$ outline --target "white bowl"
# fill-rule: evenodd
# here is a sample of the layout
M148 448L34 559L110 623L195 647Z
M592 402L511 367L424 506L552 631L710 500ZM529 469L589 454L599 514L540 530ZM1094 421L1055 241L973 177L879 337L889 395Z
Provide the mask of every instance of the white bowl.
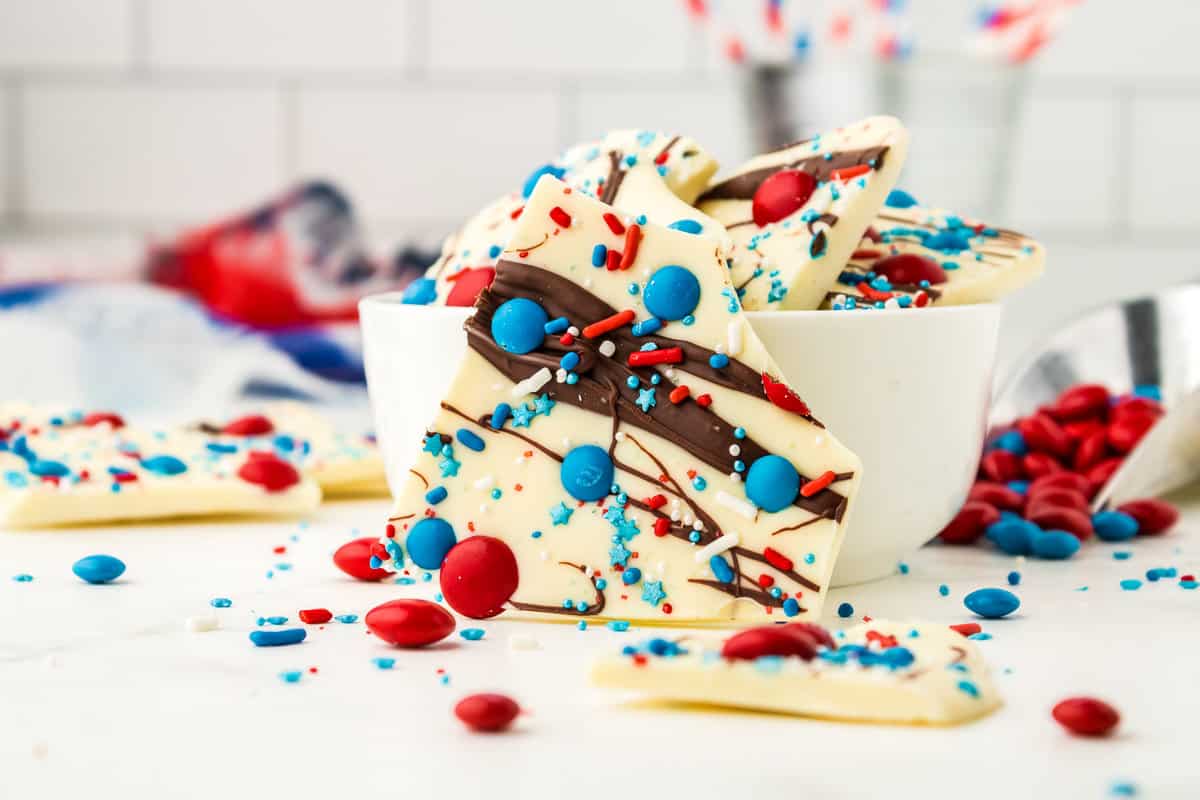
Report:
M858 583L891 574L903 558L935 536L961 505L974 477L985 429L1000 316L998 304L869 312L787 311L749 313L750 322L792 384L831 431L858 454L864 465L863 480L833 577L834 586ZM390 486L394 492L401 486L411 462L467 347L462 327L471 309L402 305L399 292L366 297L360 304L368 387Z

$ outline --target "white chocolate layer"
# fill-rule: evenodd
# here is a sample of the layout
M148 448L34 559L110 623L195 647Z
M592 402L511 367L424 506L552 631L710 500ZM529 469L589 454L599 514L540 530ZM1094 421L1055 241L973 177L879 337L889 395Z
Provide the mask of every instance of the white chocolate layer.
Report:
M796 657L764 657L757 660L728 660L721 657L722 639L709 634L686 634L667 637L685 652L679 655L656 655L643 648L635 655L604 656L593 666L592 681L602 687L637 691L655 699L751 709L846 721L946 725L958 724L984 716L1002 705L988 666L974 643L944 625L929 623L902 623L877 620L850 628L836 638L840 651L825 651L809 662ZM910 651L912 663L897 668L880 662L864 665L856 655L843 649L847 645L869 646L876 655L882 648L868 640L867 632L893 637L897 646Z
M460 542L473 532L501 538L516 555L521 580L512 602L537 613L673 621L783 618L787 612L810 619L819 613L847 518L810 509L823 501L850 508L859 483L860 461L819 424L766 399L762 374L779 378L779 371L744 317L715 242L646 223L631 268L620 272L592 265L595 246L624 249L634 218L616 213L624 233L612 231L610 207L545 176L527 203L496 280L468 325L473 343L463 361L427 439L392 515L394 539L382 539L395 555L391 569L410 569L407 541L410 526L431 515L449 521ZM568 324L583 332L599 319L579 315L590 304L630 310L640 322L651 318L644 301L648 279L668 265L682 266L698 280L700 293L692 314L664 326L646 341L690 345L735 359L716 379L707 356L690 357L680 364L627 370L626 359L644 341L622 325L619 351L604 347L606 334L578 336L570 346L549 335L528 357L501 354L482 318L515 281L548 280L547 288L512 293L563 310ZM839 476L829 487L770 514L751 505L738 463L752 444L787 460L804 480L830 472ZM573 448L591 444L611 452L625 505L612 493L599 503L576 501L563 486L560 461ZM536 392L514 398L514 388L532 375L551 372L568 350L595 360L579 367L577 390L566 368ZM736 578L722 582L710 561L694 557L719 534L738 536L738 548L719 554ZM488 421L499 404L513 404L513 417L495 430ZM461 429L481 439L486 446L480 453L462 444ZM689 389L677 410L668 395L671 384ZM729 383L738 373L753 379L742 391ZM696 429L670 428L684 413ZM641 574L628 585L622 579L626 566ZM670 525L671 534L655 536L655 523ZM603 392L611 392L609 406L593 402ZM662 495L662 507L646 508L655 495ZM492 347L493 362L478 347Z
M898 120L890 117L873 117L750 160L729 175L717 179L699 199L698 208L723 224L733 239L732 279L747 310L818 308L874 216L897 181L907 153L908 133ZM807 201L788 216L761 226L754 221L753 190L773 173L797 169L818 178L817 186Z

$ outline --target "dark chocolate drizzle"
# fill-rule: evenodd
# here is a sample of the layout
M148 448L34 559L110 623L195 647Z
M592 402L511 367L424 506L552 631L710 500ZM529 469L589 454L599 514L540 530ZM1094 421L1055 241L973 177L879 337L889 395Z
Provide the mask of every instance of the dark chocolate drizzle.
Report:
M736 175L707 189L697 200L697 204L713 200L750 200L763 182L777 172L788 169L802 170L822 182L831 180L833 171L854 166L870 164L876 169L882 167L888 149L887 145L863 149L833 152L831 158L826 159L824 154L818 154L787 163L764 167Z

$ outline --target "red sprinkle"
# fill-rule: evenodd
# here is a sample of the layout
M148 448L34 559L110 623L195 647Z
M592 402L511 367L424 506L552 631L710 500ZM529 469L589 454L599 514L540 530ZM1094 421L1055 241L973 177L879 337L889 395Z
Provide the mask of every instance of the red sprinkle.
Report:
M696 403L700 406L704 408L708 408L712 402L712 398L710 394L705 393L696 397Z
M464 698L455 705L454 712L455 716L474 732L496 733L506 730L521 712L520 706L507 695L488 693L479 693Z
M511 219L515 220L519 218L523 211L524 207L523 205L518 207L510 213Z
M636 258L642 234L640 227L634 223L627 230L625 236L625 248L620 260L619 269L623 271L632 267Z
M1116 709L1103 701L1089 697L1072 697L1064 700L1055 705L1052 711L1053 718L1072 733L1081 736L1100 737L1108 734L1119 724L1120 716Z
M647 351L636 351L629 354L627 364L634 367L662 364L675 364L680 363L684 360L683 351L679 346Z
M332 614L328 609L320 608L314 609L307 609L299 611L298 615L301 621L306 624L321 624L329 622L332 618Z
M606 256L606 270L611 272L616 271L620 268L620 264L622 256L620 252L615 249L608 249Z
M669 155L668 151L664 150L657 155L654 160L654 165L660 165L664 164L667 160Z
M603 216L604 221L612 232L616 235L621 235L625 233L625 226L617 216L611 212L607 212Z
M645 501L651 510L656 510L666 505L668 499L662 494L657 494L650 497Z
M671 522L668 518L657 518L654 523L653 531L655 536L660 537L665 537L668 533L670 528Z
M774 585L775 579L771 576L765 573L759 575L757 582L763 588L769 588Z
M266 417L262 415L247 415L229 422L221 430L223 434L242 436L256 436L271 433L274 429L272 422Z
M574 335L568 332L562 335L559 340L561 344L568 346L574 343L575 339Z
M829 486L836 479L837 475L833 470L828 470L815 479L807 482L800 487L800 494L804 497L811 497Z
M671 403L678 404L682 402L688 398L690 394L690 389L685 385L681 385L672 390L669 394L668 397Z
M572 220L571 216L560 207L556 206L549 211L550 218L558 225L563 228L569 228L571 224Z
M955 631L966 637L982 632L981 624L977 623L971 622L950 625L949 628Z
M794 565L791 559L772 548L768 547L763 550L763 555L770 565L784 572L791 571Z
M870 172L871 168L869 165L857 165L853 166L836 169L831 172L831 178L835 180L845 181L862 175Z
M632 322L635 317L635 311L626 309L609 317L593 323L585 327L582 332L583 336L588 339L596 338Z

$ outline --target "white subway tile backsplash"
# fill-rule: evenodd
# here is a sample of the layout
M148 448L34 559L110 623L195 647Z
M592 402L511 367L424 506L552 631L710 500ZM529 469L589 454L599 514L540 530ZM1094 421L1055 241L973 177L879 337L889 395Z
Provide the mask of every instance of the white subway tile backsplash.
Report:
M32 215L116 219L203 221L256 201L282 187L285 178L280 151L282 117L280 100L273 91L240 89L207 89L161 85L77 87L35 84L24 88L22 114L24 159L22 176L29 211Z
M619 76L635 89L639 76L681 72L687 68L691 37L682 4L660 0L607 0L595 3L565 3L560 0L513 0L467 3L448 0L430 2L429 65L433 74L471 72L554 76L580 74Z
M110 68L128 65L132 59L133 0L0 0L0 69L45 68Z
M401 0L181 0L155 0L147 4L150 66L168 69L276 71L309 73L327 71L397 71L404 67L408 3Z
M1196 135L1200 128L1200 94L1189 98L1171 97L1149 97L1137 100L1132 105L1131 136L1129 159L1130 189L1129 209L1130 223L1135 229L1153 232L1169 228L1200 230L1200 173L1195 169L1193 154L1196 147Z
M1034 93L1028 100L1023 113L1011 164L1012 182L1005 222L1036 236L1043 229L1104 229L1116 223L1118 174L1123 156L1119 151L1119 107L1116 98L1105 95L1089 95Z
M414 90L319 90L302 90L299 99L297 142L299 172L305 176L329 176L345 187L364 215L382 219L462 219L499 195L519 187L530 170L554 156L560 148L561 107L555 93L548 91L444 89Z

